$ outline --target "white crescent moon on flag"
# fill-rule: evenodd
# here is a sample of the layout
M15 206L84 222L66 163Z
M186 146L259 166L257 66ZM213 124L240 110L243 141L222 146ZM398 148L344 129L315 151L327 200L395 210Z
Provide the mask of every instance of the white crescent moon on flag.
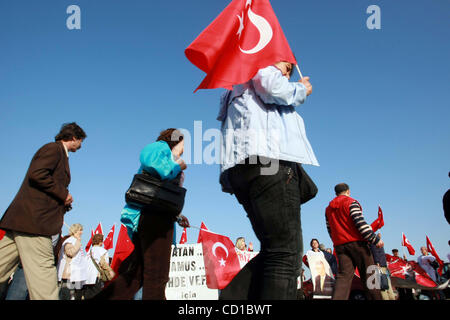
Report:
M217 257L216 252L215 252L218 247L220 247L224 249L226 253L226 259L228 256L228 251L226 247L223 243L219 242L218 242L214 243L214 244L212 248L212 252L215 257Z
M239 45L239 48L243 53L248 54L253 54L258 52L262 50L271 40L273 35L273 31L270 25L267 20L260 16L252 12L251 8L249 8L248 13L249 20L253 23L258 30L260 34L260 38L256 46L249 50L243 50Z

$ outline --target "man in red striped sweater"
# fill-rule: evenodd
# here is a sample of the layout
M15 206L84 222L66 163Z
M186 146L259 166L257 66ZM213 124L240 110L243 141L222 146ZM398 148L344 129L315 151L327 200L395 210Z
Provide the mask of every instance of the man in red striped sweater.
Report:
M362 212L362 208L358 201L350 197L350 190L348 185L343 182L335 186L336 197L331 201L326 209L326 218L327 228L334 245L337 256L339 267L333 294L333 300L348 300L352 282L356 266L358 268L362 283L368 292L370 298L376 300L381 300L380 289L367 289L367 268L375 264L369 246L369 242L380 248L384 246L383 240L379 239L364 219Z

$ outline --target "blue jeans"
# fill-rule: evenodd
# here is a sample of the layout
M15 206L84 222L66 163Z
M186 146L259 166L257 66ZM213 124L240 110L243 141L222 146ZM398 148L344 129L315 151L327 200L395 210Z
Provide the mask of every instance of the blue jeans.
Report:
M28 291L23 268L19 265L14 273L13 279L10 285L9 286L7 294L5 299L8 300L26 300L28 296Z
M255 233L261 244L260 253L247 264L221 293L220 299L253 299L264 300L297 299L297 278L300 273L303 246L300 213L300 202L299 179L295 163L280 161L278 172L272 175L261 175L262 164L241 164L229 169L229 181L238 200L245 210Z

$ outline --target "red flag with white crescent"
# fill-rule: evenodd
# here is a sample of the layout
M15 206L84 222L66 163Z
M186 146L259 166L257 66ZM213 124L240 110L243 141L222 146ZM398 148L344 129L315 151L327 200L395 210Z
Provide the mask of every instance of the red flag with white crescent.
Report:
M425 271L421 268L417 262L413 261L406 261L400 258L394 257L388 254L386 254L387 265L392 277L394 277L406 280L412 283L416 283L423 286L428 287L436 287L437 285Z
M113 225L107 236L104 241L103 244L104 249L108 250L113 248L113 240L115 229L115 225Z
M198 237L197 243L201 243L202 241L202 237L201 239L202 234L201 231L204 230L208 230L208 229L204 223L205 222L202 222L200 227L200 231Z
M187 228L184 228L182 234L179 244L183 244L187 242Z
M131 253L134 249L134 245L128 235L127 229L125 225L121 224L116 244L116 246L111 264L111 268L115 271L117 277L120 265Z
M408 239L406 237L404 233L402 233L402 246L408 247L407 248L410 255L414 255L415 254L415 250L412 246Z
M428 237L429 236L426 236L426 240L427 246L428 251L435 257L437 262L438 262L439 266L440 266L438 270L439 274L442 275L442 272L444 264L442 260L440 258L430 240Z
M228 284L240 270L240 264L233 242L228 237L205 230L200 230L205 268L206 276L206 283L208 288L213 289L224 289Z
M91 231L91 237L85 248L86 252L88 252L92 244L92 238L94 235L95 234L103 234L103 232L102 228L101 223L99 223L95 230L96 231Z
M280 61L285 61L296 64L296 60L291 50L269 0L233 0L207 28L203 30L200 34L185 50L186 57L196 66L207 74L203 81L196 90L201 89L226 88L232 90L232 85L244 83L251 79L259 69L266 67Z
M384 222L383 213L380 206L378 208L378 216L377 218L371 225L373 232L375 232L379 229L384 226Z

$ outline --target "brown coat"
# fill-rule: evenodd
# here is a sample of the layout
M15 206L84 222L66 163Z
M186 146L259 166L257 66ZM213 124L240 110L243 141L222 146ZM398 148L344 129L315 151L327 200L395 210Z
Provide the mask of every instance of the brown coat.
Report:
M60 142L53 142L45 145L38 150L34 156L31 162L23 182L16 196L4 214L0 222L0 228L10 230L45 236L51 236L60 233L63 223L63 218L66 211L64 204L68 194L68 186L70 182L70 172L68 160L63 144Z

